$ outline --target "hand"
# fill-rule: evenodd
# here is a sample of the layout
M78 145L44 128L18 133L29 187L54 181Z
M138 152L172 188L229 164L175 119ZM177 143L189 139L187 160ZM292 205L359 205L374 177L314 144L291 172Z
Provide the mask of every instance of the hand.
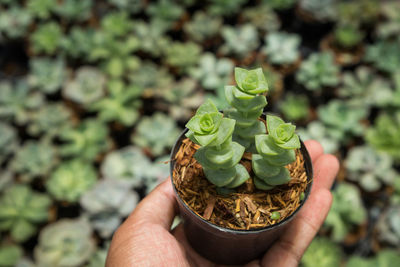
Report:
M215 266L217 265L202 257L193 250L188 243L181 224L170 232L170 227L178 209L170 179L167 179L142 200L133 212L114 234L108 254L106 267L151 266ZM308 200L293 221L290 228L280 237L261 259L250 262L245 266L283 266L288 267L297 266L302 256L324 221L332 202L332 197L329 190L331 187L339 168L338 160L334 156L327 154L323 154L322 146L317 141L306 141L305 144L310 154L313 163L314 173L314 182Z

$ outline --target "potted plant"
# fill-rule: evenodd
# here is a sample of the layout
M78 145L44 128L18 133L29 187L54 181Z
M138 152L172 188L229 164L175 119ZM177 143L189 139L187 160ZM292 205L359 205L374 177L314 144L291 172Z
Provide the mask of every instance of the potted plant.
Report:
M269 89L261 68L250 70L235 68L235 79L238 86L225 86L226 101L232 107L220 113L211 100L206 101L189 121L174 147L171 154L171 177L178 201L185 231L189 242L195 250L203 256L215 262L225 264L242 264L261 256L285 230L291 220L305 202L310 191L312 182L312 169L310 157L304 145L295 133L295 126L274 115L263 115L263 109L267 104L265 93Z

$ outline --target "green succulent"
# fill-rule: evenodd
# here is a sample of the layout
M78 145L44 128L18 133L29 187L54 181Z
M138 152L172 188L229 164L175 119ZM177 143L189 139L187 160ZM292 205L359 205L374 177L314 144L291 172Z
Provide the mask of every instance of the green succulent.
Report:
M382 1L380 10L385 19L386 20L382 23L378 24L377 31L377 35L382 39L399 36L400 32L400 15L398 11L400 9L400 5L399 2L393 1L389 1L391 2L383 2Z
M316 266L323 267L336 267L340 266L342 255L343 253L340 247L329 239L324 237L316 237L311 243L304 254L301 260L302 266L307 267L312 267Z
M178 42L173 42L166 50L166 62L170 65L178 68L182 71L186 71L189 68L195 65L199 60L201 53L201 47L195 43L191 42L184 43Z
M16 266L17 262L22 258L23 254L23 250L20 246L9 244L11 245L4 245L0 246L0 266Z
M89 163L74 159L76 160L66 161L59 165L50 176L50 177L46 182L46 187L49 193L57 200L62 201L66 201L71 203L79 201L79 198L87 191L95 185L97 179L97 175L95 170L93 166Z
M83 66L76 70L74 78L69 80L63 88L62 92L64 97L73 101L77 103L85 105L94 103L96 101L102 98L104 94L104 88L106 83L106 79L102 72L101 72L96 68L88 66Z
M395 159L393 160L400 161L400 139L397 137L400 136L400 112L397 112L391 115L384 113L380 114L376 120L374 126L369 128L366 133L366 139L368 144L378 151L386 152L387 153Z
M296 34L291 34L284 32L273 32L265 35L265 41L266 45L263 48L263 52L268 56L268 61L274 64L291 64L295 62L300 56L299 47L301 40L300 36Z
M215 104L219 111L220 110L227 110L229 107L229 103L227 103L225 95L225 90L224 86L222 86L218 88L217 87L215 91L214 89L214 94L212 93L207 93L204 97L205 100L209 99Z
M139 11L142 11L146 4L143 0L107 0L109 3L121 10L127 10L131 13L135 13L134 14L141 12Z
M363 41L364 35L365 35L363 31L359 29L359 27L353 24L341 24L337 25L334 31L334 38L335 42L338 46L346 49L350 49L355 47Z
M64 0L60 2L54 8L55 13L62 18L67 20L70 21L78 21L76 22L84 21L90 18L93 4L93 0Z
M272 7L273 8L279 10L283 10L288 9L294 6L297 1L298 0L263 0L263 3L265 3Z
M142 96L147 97L152 96L161 88L166 88L172 85L174 81L171 75L165 67L160 67L149 61L145 61L138 70L133 73L129 76L129 80L135 85L139 87L144 89Z
M206 89L210 90L214 90L221 87L228 83L231 79L232 72L234 67L232 61L226 58L217 59L213 54L209 53L204 53L201 57L199 61L199 65L197 67L190 70L190 76L200 81L202 86Z
M162 113L157 112L150 117L147 116L143 117L137 126L135 132L132 136L132 142L140 147L145 148L149 150L153 156L158 156L163 154L164 150L171 148L179 134L180 130L178 129L174 120L168 116Z
M82 218L77 219L62 219L52 224L46 226L41 232L39 236L39 240L34 250L34 256L36 263L40 266L50 266L59 267L64 266L77 267L82 265L91 258L96 248L95 242L92 236L92 229L88 221Z
M296 75L296 80L303 85L309 90L313 91L320 90L324 87L332 87L338 85L339 81L339 67L334 63L334 59L332 54L327 52L321 53L313 53L307 60L303 61L301 65L299 70Z
M25 9L17 6L13 6L8 9L0 11L0 42L7 37L11 39L21 38L25 36L28 30L28 28L31 23L33 19L30 13Z
M331 239L337 242L343 241L349 232L355 227L365 222L367 218L367 213L362 201L359 189L354 185L349 183L343 182L338 184L333 192L333 203L328 215L325 221L324 225L327 229L331 229Z
M57 3L53 0L28 0L26 4L26 8L32 16L41 19L46 19L50 18L52 12Z
M386 242L396 247L400 246L400 205L391 205L383 214L380 218L376 226L377 227L378 237L380 241ZM397 179L400 178L398 175Z
M339 149L339 142L337 138L333 136L332 135L329 127L325 126L322 122L318 121L313 121L310 123L308 123L307 128L300 129L298 130L298 134L301 138L303 141L310 140L315 140L321 143L325 153L329 153L331 154L337 152Z
M153 21L147 23L143 21L136 21L134 24L133 30L136 37L140 40L138 49L147 53L155 57L159 57L164 54L169 46L170 46L171 42L170 38L165 34L165 28L160 26L159 24Z
M0 137L1 135L0 142L0 165L1 165L6 161L7 161L10 155L17 151L18 145L19 144L18 139L17 130L10 125L4 122L0 122Z
M301 147L299 138L295 133L295 126L290 123L286 123L280 118L276 116L267 115L266 119L268 131L268 134L255 135L255 144L258 154L253 154L252 159L252 167L255 174L254 180L254 184L258 189L265 190L271 189L275 186L288 183L291 179L290 172L284 167L296 160L295 150Z
M394 267L398 266L400 263L400 257L398 251L391 249L383 249L379 251L375 257L365 258L364 258L357 256L352 256L348 262L347 263L346 267L357 267L361 266L366 267L373 267L377 266Z
M79 124L73 128L67 128L60 134L60 138L63 143L60 147L60 154L64 156L71 157L78 157L85 160L91 161L95 159L99 154L104 152L109 149L110 145L111 145L108 139L108 128L101 122L95 119L86 119Z
M184 11L183 7L173 1L169 0L158 0L149 4L145 11L149 15L151 19L161 27L162 25L166 29L170 28L183 14L185 10Z
M117 11L115 12L111 12L107 14L102 18L101 23L101 28L108 34L113 37L118 37L127 35L133 28L133 23L130 19L128 13L124 11Z
M162 182L166 179L168 179L170 168L169 170L169 165L170 155L166 155L156 158L154 161L151 165L151 167L148 171L146 178L145 177L144 182L146 189L146 194L148 194Z
M84 266L86 267L94 267L105 266L109 247L107 245L106 248L97 249L92 255L87 265Z
M49 215L48 210L51 204L51 200L47 195L35 192L25 185L13 185L3 193L0 199L0 230L5 230L9 231L13 239L18 242L23 242L27 240L35 234L37 230L37 225L48 220Z
M303 10L308 13L315 19L322 22L332 20L337 15L336 4L335 6L336 0L299 0L299 7Z
M39 107L43 105L44 99L43 95L29 87L25 80L18 80L12 83L6 80L4 81L0 81L0 119L10 121L12 121L18 125L25 125L29 121L31 113L39 109Z
M348 172L348 177L350 180L357 181L364 190L369 191L375 191L379 189L382 184L389 185L393 185L395 179L399 179L400 175L393 168L393 161L391 157L384 153L379 153L370 147L368 146L360 146L351 148L345 162L345 165Z
M250 24L245 24L238 27L224 26L221 31L222 36L224 40L224 44L220 47L220 51L224 54L232 54L240 58L244 57L257 48L259 44L258 34L254 26Z
M92 42L93 37L94 33L93 29L88 29L77 26L72 26L68 33L65 34L61 41L61 48L63 52L69 57L77 59L77 58L81 59L86 59L93 49Z
M365 61L372 63L376 68L380 70L388 73L392 73L400 69L400 39L398 40L391 40L393 41L385 40L381 40L367 47L365 55Z
M350 24L359 26L368 25L374 22L379 18L379 14L382 8L380 7L385 3L381 3L379 0L359 0L357 1L338 1L336 4L337 16L337 20L341 23Z
M306 95L289 93L285 96L285 99L280 103L279 108L285 118L291 121L306 119L310 116L309 103L309 101Z
M66 77L65 63L63 59L60 58L53 60L49 58L35 58L30 61L30 68L31 72L28 78L28 82L32 87L36 88L44 93L48 94L52 94L57 92L61 87Z
M259 30L267 32L270 31L276 31L280 28L281 24L281 23L277 14L273 11L268 3L257 6L249 8L246 8L243 13L243 18L244 16L245 21L253 25Z
M186 125L189 130L186 134L190 139L201 146L194 155L195 159L201 164L206 177L210 182L218 187L234 188L244 183L250 176L245 167L239 163L244 152L245 148L238 143L232 141L232 135L235 128L235 120L223 117L223 114L219 112L211 100L208 100L200 106L195 114Z
M256 135L266 133L266 128L264 123L258 120L262 113L264 107L268 104L265 96L260 94L268 92L268 85L262 70L261 68L250 70L235 67L235 79L238 86L225 86L225 92L226 100L232 108L225 111L225 114L230 118L236 120L235 129L233 136L233 140L245 147L249 151L255 151L254 146L254 138Z
M222 16L230 16L236 14L241 9L242 5L246 3L248 1L246 0L209 0L210 4L208 8L207 12L213 15Z
M222 18L210 15L202 11L197 11L193 16L192 20L184 24L184 32L192 39L197 42L203 42L206 40L208 40L214 36L217 35L222 25Z
M48 22L38 25L37 29L32 33L30 41L31 41L31 45L33 52L39 54L41 53L51 55L55 54L55 53L60 46L63 35L62 30L59 24L53 21L52 22Z
M55 148L49 143L44 140L40 141L28 141L17 151L13 160L11 163L11 169L17 173L21 175L24 181L29 181L36 177L45 177L48 175L58 162L57 152Z

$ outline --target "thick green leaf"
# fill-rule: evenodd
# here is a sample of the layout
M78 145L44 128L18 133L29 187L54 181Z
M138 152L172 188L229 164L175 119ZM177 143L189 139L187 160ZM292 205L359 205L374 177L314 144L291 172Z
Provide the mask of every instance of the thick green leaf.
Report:
M228 169L219 169L215 170L207 169L203 169L206 177L210 182L219 187L225 186L231 183L232 182L236 175L236 167L232 167Z
M264 74L261 68L259 68L252 70L248 70L236 67L235 70L235 79L237 84L240 89L240 90L246 93L255 95L261 93L268 91L268 85L265 78Z
M266 178L274 176L280 173L280 167L272 165L261 156L262 155L257 154L253 154L252 157L252 168L254 173L259 177L263 179L268 179Z
M296 158L295 151L293 150L287 150L284 152L276 156L271 156L264 158L271 164L277 166L284 166L293 162Z
M252 178L254 179L254 183L255 187L261 190L269 190L274 188L275 187L266 183L262 180L256 177Z
M299 138L295 133L290 140L285 143L281 144L278 143L277 145L282 148L285 149L295 149L300 148L301 144L300 143Z
M280 170L280 171L277 175L263 179L264 178L257 176L261 179L266 183L270 185L280 185L288 183L290 181L291 177L289 172L285 167L281 167Z
M224 110L224 114L228 117L232 119L236 120L236 126L241 127L248 127L254 124L254 123L261 115L263 111L263 109L259 109L255 111L251 112L245 113L240 112L235 109Z
M219 112L215 105L212 101L211 99L207 99L198 109L196 113L196 115L201 115L207 113Z
M250 138L253 140L255 135L264 134L266 133L266 128L264 123L260 121L255 121L255 123L249 127L241 128L243 127L236 127L235 131L235 135L236 134L245 139Z
M216 138L210 145L214 146L218 146L222 144L232 137L232 135L235 128L235 120L226 118L223 118L220 125L218 130L216 133Z
M277 116L269 115L267 115L267 125L268 131L269 133L273 131L275 129L280 125L285 123L282 119Z
M223 164L217 165L207 159L205 152L210 148L208 147L202 147L198 149L194 155L195 159L201 164L203 168L208 169L214 170L219 169L226 169L234 167L241 159L243 155L245 148L239 144L235 142L232 142L232 146L233 154L232 158L230 160Z
M250 177L250 176L246 169L243 165L239 164L238 164L235 166L236 174L233 180L227 185L224 187L230 188L234 188L239 186L249 179Z
M225 163L232 159L234 152L232 149L232 147L227 147L227 148L220 150L214 148L210 148L205 151L205 155L208 160L213 163L217 165L220 165Z
M270 135L263 134L261 135L256 135L255 138L255 142L256 148L258 153L264 157L273 156L275 156L282 153L284 151L276 145L275 144Z

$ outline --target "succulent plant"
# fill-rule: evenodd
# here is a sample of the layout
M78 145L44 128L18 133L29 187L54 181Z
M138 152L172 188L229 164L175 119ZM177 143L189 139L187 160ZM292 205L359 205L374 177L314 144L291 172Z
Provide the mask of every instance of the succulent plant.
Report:
M379 251L375 257L365 258L364 258L357 256L352 256L348 262L347 263L346 267L359 267L357 266L370 267L381 266L394 267L398 266L400 263L400 257L398 251L391 249L383 249Z
M73 58L86 59L90 53L93 47L92 44L92 40L94 32L93 29L87 29L82 27L76 26L72 26L68 33L65 34L61 41L61 48L64 54L65 54L69 57Z
M238 27L224 26L222 29L221 33L224 40L224 44L220 47L220 51L224 54L232 54L241 58L245 56L259 46L259 41L257 32L254 26L250 24L245 24Z
M171 43L170 39L165 33L165 29L158 24L153 21L147 23L143 21L135 21L133 30L136 37L140 40L138 49L156 57L159 57L164 54Z
M202 86L206 89L210 90L214 90L226 84L230 81L233 69L233 62L226 58L217 59L213 54L209 53L204 53L201 57L199 61L199 65L197 67L190 70L190 75L194 78L200 81Z
M146 12L150 17L153 21L161 26L163 25L166 29L171 27L183 14L184 13L184 9L179 5L173 1L169 0L156 0L158 1L152 3L146 8Z
M360 146L351 148L345 162L345 165L348 172L348 177L350 180L357 181L364 190L369 191L375 191L379 189L382 184L393 185L394 181L400 177L400 175L393 168L393 161L391 157L384 153L379 153L370 147L368 146Z
M16 245L1 245L0 248L0 265L3 266L15 266L17 263L22 257L23 253L23 249L20 247Z
M392 73L400 69L400 39L398 40L381 40L367 47L365 55L365 61L370 62L378 69L385 72Z
M203 42L218 34L219 31L222 25L222 18L210 15L202 11L198 11L193 15L193 19L185 24L183 27L186 34L190 36L190 38L197 42Z
M263 52L268 56L268 61L274 64L291 64L295 62L300 56L299 47L301 40L300 36L296 34L291 34L284 32L273 32L265 35L265 40L266 44L263 49Z
M272 7L273 8L279 10L283 10L291 8L297 1L298 0L263 0L263 3L265 3Z
M336 15L336 8L335 4L336 0L299 0L299 7L303 10L308 13L315 19L321 21L328 21L333 19Z
M108 244L105 248L97 249L92 255L87 265L84 266L86 267L94 267L105 266L108 252L108 246L109 248Z
M219 111L220 110L225 110L229 108L229 104L226 101L225 93L225 89L224 86L222 86L218 88L217 87L215 91L214 89L214 94L210 93L207 93L204 97L205 100L210 99L215 104ZM202 102L204 102L203 100ZM198 104L197 106L199 106Z
M26 4L26 8L32 16L33 16L40 19L48 19L51 15L52 10L53 10L57 3L55 1L51 0L28 0Z
M300 129L298 130L298 134L301 138L303 141L310 140L315 140L321 143L325 153L332 153L330 154L337 152L339 149L339 143L336 137L333 137L330 132L330 128L326 127L324 124L319 121L313 121L310 123L308 123L307 128Z
M28 77L28 81L29 85L47 94L52 94L57 92L61 87L66 77L65 72L65 64L64 60L60 58L53 60L49 58L33 58L30 63L30 68L31 72Z
M66 161L64 162L57 167L46 182L46 187L49 193L57 200L70 202L71 203L79 201L80 196L91 188L95 185L97 179L97 175L95 170L93 166L89 163L74 159L76 160Z
M306 95L289 93L285 96L285 99L280 103L279 108L285 118L291 121L306 119L310 116L309 105L309 101Z
M140 147L145 148L149 150L153 156L158 156L163 154L164 150L171 148L179 134L180 130L178 129L174 120L166 115L162 113L157 112L150 117L143 117L137 126L135 132L132 136L132 142Z
M27 32L28 28L31 23L33 19L30 13L25 9L17 6L13 6L6 10L2 10L0 14L0 42L6 37L11 39L20 38L24 36Z
M68 266L73 267L82 266L93 254L96 247L94 239L92 237L92 229L88 221L82 218L77 219L62 219L52 224L46 226L41 232L39 236L39 242L34 251L34 256L36 263L40 266Z
M343 182L338 184L333 192L333 203L328 215L325 221L324 226L329 229L331 229L331 239L337 242L343 241L349 232L356 226L361 224L365 222L367 218L367 213L365 208L362 202L360 192L356 186L345 182Z
M249 151L255 151L254 146L255 139L254 138L256 135L266 133L266 128L264 123L258 120L262 113L264 108L267 104L266 96L260 94L268 92L268 85L262 70L261 68L250 70L235 67L235 79L238 86L225 86L225 90L226 100L232 108L225 111L225 114L236 121L235 128L233 135L233 140L245 147Z
M25 185L13 185L3 193L0 199L0 230L6 230L10 231L11 237L18 242L24 242L35 234L37 230L37 225L48 220L49 215L48 210L51 204L51 200L47 195L35 192Z
M361 31L357 25L344 23L343 24L339 24L335 27L334 34L334 38L335 42L338 46L343 48L346 49L350 49L355 47L362 42L362 41L365 35L363 31Z
M246 8L243 13L244 20L255 26L257 29L265 32L270 31L276 31L280 28L281 24L279 18L275 12L273 11L268 3L249 8Z
M69 21L84 21L90 18L91 14L91 9L93 5L93 1L91 0L64 0L60 2L54 8L54 12L60 17Z
M117 11L115 12L111 12L105 15L102 19L101 24L101 28L109 35L113 37L118 37L127 35L133 28L133 23L130 19L128 13L124 11Z
M302 266L307 267L319 266L322 267L335 267L340 266L341 258L343 253L340 247L329 239L325 237L316 237L312 242L304 254L301 260Z
M133 73L129 76L129 80L133 83L132 84L144 89L143 96L145 97L152 96L161 88L165 88L170 86L173 82L173 78L165 67L160 67L149 61L145 61L138 70Z
M137 14L135 13L137 13L143 9L146 3L142 0L108 0L106 1L121 10L127 10L131 13Z
M146 178L144 181L144 183L146 187L146 194L148 194L164 180L169 176L169 165L170 155L165 155L159 157L155 159L147 173Z
M43 104L44 100L43 95L35 91L30 88L25 80L18 80L12 83L8 81L0 81L0 119L4 119L8 121L12 121L18 125L25 125L29 121L31 112L35 111Z
M400 159L400 140L398 137L400 134L400 112L397 112L391 115L384 113L380 114L376 120L374 126L367 129L366 136L365 136L368 144L378 151L385 152L392 156L394 160L399 161Z
M80 203L89 219L94 229L98 231L101 237L105 238L109 238L120 224L122 223L122 219L130 214L136 206L139 200L139 197L137 193L126 186L127 185L120 180L112 179L103 179L96 184L93 188L83 194L80 200Z
M222 16L229 16L234 14L238 12L243 4L248 0L210 0L210 6L209 6L207 11L213 15Z
M398 36L400 32L400 15L398 11L400 7L400 3L393 1L389 1L391 2L386 2L380 3L381 5L381 9L380 7L381 12L385 19L385 21L384 22L379 24L377 28L377 33L379 37L383 39Z
M53 21L45 23L39 25L36 30L32 33L31 38L31 45L33 52L38 54L42 53L50 55L56 54L55 53L60 46L63 35L62 30L59 24Z
M298 72L297 71L296 77L297 81L306 87L306 89L313 91L319 90L327 86L331 87L336 86L339 82L339 67L334 63L334 59L332 54L327 52L321 53L315 53L310 56L307 60L303 61Z
M0 122L0 137L1 135L0 142L0 164L1 166L4 162L8 160L9 156L13 153L17 151L18 145L18 140L17 131L10 125L6 123L2 122Z
M178 42L173 42L166 50L166 62L170 65L178 68L182 71L186 71L189 68L195 65L199 60L201 52L201 47L195 43L191 42L184 43Z
M106 80L103 74L96 68L88 66L83 66L76 70L75 77L67 82L62 91L64 97L73 101L80 104L89 104L93 103L103 97Z
M71 156L78 157L82 159L91 161L95 159L99 154L106 151L110 147L110 143L108 139L108 128L101 122L95 119L87 119L75 127L66 129L60 134L60 138L64 143L60 147L60 154L64 156Z
M253 154L252 159L252 168L255 174L254 180L254 184L258 189L265 190L272 189L274 186L288 183L291 179L290 172L284 167L288 164L292 163L296 158L295 149L301 148L299 138L294 132L296 127L290 123L286 123L280 118L276 116L267 115L266 120L268 130L268 134L255 135L255 143L258 154Z
M46 177L55 166L58 162L57 153L56 149L52 145L43 139L42 141L29 141L25 142L23 146L17 151L14 158L11 163L12 170L21 175L24 181L29 181L36 177Z
M400 205L391 205L384 213L380 218L376 226L377 227L378 237L381 241L386 242L396 247L400 246ZM397 179L400 178L398 175Z
M361 26L368 25L374 22L379 18L379 14L382 8L383 3L378 0L361 0L357 1L337 1L336 5L337 17L338 22L357 26Z
M219 187L235 188L245 182L250 177L245 167L239 163L244 152L245 148L238 143L232 141L232 136L235 126L235 120L227 118L223 118L223 114L219 112L211 100L208 100L200 106L195 114L186 125L189 130L185 135L190 139L201 146L194 155L195 159L201 164L206 178L212 183Z

